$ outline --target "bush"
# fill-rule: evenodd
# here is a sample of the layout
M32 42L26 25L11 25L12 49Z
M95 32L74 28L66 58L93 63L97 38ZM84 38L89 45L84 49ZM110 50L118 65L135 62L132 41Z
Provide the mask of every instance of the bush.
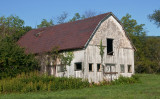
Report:
M119 79L117 79L111 82L111 84L115 85L116 84L130 84L134 83L139 82L139 76L135 75L131 76L133 77L128 77L120 76Z
M117 79L111 82L105 81L103 81L97 84L95 83L90 83L86 80L82 80L81 78L75 78L57 77L45 75L40 75L40 73L38 72L32 72L30 73L22 73L13 78L7 78L0 80L0 93L4 93L19 92L24 93L29 92L46 91L55 91L60 90L73 89L77 89L89 87L100 86L108 85L123 84L130 84L134 83L139 82L139 76L135 75L129 78L130 77L126 77L120 76L119 79Z
M17 92L22 92L24 93L29 92L46 91L55 91L60 90L73 89L77 89L87 87L90 85L88 81L84 81L80 78L69 78L63 77L61 78L52 76L42 75L41 75L37 72L34 72L30 73L26 73L28 74L23 73L13 78L8 78L0 80L0 93L4 93Z
M8 36L7 36L1 40L0 41L0 79L8 77L14 77L18 74L24 72L29 72L39 69L38 64L38 63L34 57L34 55L30 54L25 55L24 49L21 48L12 41L12 37Z

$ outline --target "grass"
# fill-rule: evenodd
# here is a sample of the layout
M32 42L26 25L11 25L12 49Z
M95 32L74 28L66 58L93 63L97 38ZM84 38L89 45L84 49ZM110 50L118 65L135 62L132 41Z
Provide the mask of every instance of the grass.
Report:
M16 93L8 94L0 94L0 99L160 99L160 75L152 74L139 74L141 82L140 83L130 84L116 85L104 86L100 86L92 88L75 89L69 90L60 91L52 92L35 92L23 94Z

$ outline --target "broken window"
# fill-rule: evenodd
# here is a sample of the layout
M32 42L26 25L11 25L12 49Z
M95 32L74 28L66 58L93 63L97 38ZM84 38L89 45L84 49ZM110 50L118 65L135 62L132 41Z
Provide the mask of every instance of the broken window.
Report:
M89 71L92 72L93 71L92 68L92 64L89 64Z
M82 70L82 63L80 61L79 63L75 63L75 71Z
M101 71L100 68L101 65L99 64L97 64L97 71Z
M131 65L128 65L128 73L131 73L132 72Z
M121 64L120 67L120 72L123 73L125 72L125 69L123 64Z
M113 55L113 39L107 39L107 54L109 55Z
M104 72L107 73L112 72L116 72L116 68L115 64L106 64L106 66L104 68Z
M64 66L62 66L58 65L57 67L57 71L60 72L64 72Z

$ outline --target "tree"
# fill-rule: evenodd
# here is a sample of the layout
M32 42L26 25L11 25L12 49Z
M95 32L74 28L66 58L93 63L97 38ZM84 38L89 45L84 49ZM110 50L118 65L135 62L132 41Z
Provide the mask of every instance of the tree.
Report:
M146 53L145 54L147 58L149 61L149 63L151 63L149 67L146 69L148 72L149 73L155 73L160 72L160 38L156 37L147 37L146 44L147 49L145 51Z
M15 32L20 31L21 31L24 26L24 21L17 16L14 16L12 15L8 17L1 16L3 17L0 17L0 32L1 36L14 34Z
M68 14L69 13L64 12L58 17L57 18L57 24L61 24L65 23L66 18L67 20Z
M103 73L104 76L104 71L103 60L104 52L104 48L102 43L102 39L100 42L99 50L100 49L101 62L101 66Z
M87 18L89 18L97 15L97 12L96 11L88 10L89 11L85 11L84 14L80 15L79 13L75 13L75 14L72 19L69 20L69 22L71 22L84 19Z
M38 28L47 27L55 25L53 23L53 22L52 18L49 22L45 19L42 20L40 25L37 25Z
M39 67L37 61L34 57L34 55L30 54L25 55L24 49L20 48L15 42L14 43L11 36L7 36L1 40L0 43L1 47L0 45L0 79L3 78L10 77L14 77L18 74L24 72L30 72L35 70L39 70Z
M24 21L17 16L14 16L12 15L8 17L1 16L3 17L0 17L0 39L5 38L6 35L10 36L10 37L14 42L19 41L17 40L27 32L33 28L29 26L24 26Z
M61 65L65 66L64 67L64 74L65 76L66 68L67 65L70 66L72 59L73 61L74 56L73 52L68 51L70 52L61 52L60 54L59 49L59 48L60 47L56 46L52 49L51 54L51 56L53 60L54 71L54 75L56 75L56 67L58 63L58 62L62 64Z
M73 61L74 56L73 52L65 52L61 53L61 58L60 56L61 64L64 65L64 76L66 71L67 69L66 68L67 64L69 67L71 64L72 59Z
M26 32L30 31L31 29L32 31L32 27L30 26L23 26L23 30Z
M148 17L150 20L150 21L154 21L154 23L158 26L156 27L160 27L160 10L154 10L153 14L149 14Z
M61 57L58 51L59 51L59 47L57 46L53 47L53 48L51 52L51 56L53 60L54 74L55 76L56 74L56 68L58 61L59 58Z
M144 24L142 24L138 25L136 20L132 19L131 20L131 15L127 14L125 15L127 16L122 17L121 21L127 34L128 34L131 39L131 40L135 46L137 50L135 54L135 66L136 72L141 72L143 71L139 68L145 67L146 66L145 62L146 58L145 55L146 45L145 47L146 43L146 33L143 27L144 27Z
M69 22L78 21L76 20L81 20L82 18L79 13L75 13L75 14L72 19L71 18Z
M89 11L85 11L83 15L82 14L83 18L89 18L97 15L97 12L96 11L88 10Z

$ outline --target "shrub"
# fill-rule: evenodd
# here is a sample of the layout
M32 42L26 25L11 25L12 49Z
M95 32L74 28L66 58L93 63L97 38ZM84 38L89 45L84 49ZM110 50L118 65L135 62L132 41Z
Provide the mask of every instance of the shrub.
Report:
M139 76L135 75L131 76L133 77L127 77L121 76L117 79L111 82L111 84L115 85L116 84L130 84L134 83L139 82Z
M21 92L25 93L28 92L45 91L53 91L60 90L73 89L77 89L87 87L89 87L89 82L85 80L84 82L81 78L71 78L61 77L63 78L58 77L43 75L41 75L37 72L33 72L31 73L23 73L13 78L8 78L0 80L0 93L4 93L17 92Z
M102 86L107 85L124 84L128 84L135 83L139 81L139 76L135 75L129 78L130 77L126 77L120 76L119 79L117 79L111 82L105 81L103 81L98 84L94 83L90 83L86 80L82 80L81 78L75 78L69 77L71 78L61 77L62 78L58 77L44 75L40 75L40 73L38 72L33 72L29 73L22 73L13 78L7 78L0 80L0 93L4 93L19 92L25 93L28 92L47 91L55 91L59 90L74 89L78 89L87 87Z
M24 49L21 48L12 40L12 36L7 36L1 40L0 41L0 46L1 44L0 49L0 79L8 77L14 77L18 74L24 72L29 72L39 69L38 63L36 59L35 60L34 55L30 54L25 55Z

